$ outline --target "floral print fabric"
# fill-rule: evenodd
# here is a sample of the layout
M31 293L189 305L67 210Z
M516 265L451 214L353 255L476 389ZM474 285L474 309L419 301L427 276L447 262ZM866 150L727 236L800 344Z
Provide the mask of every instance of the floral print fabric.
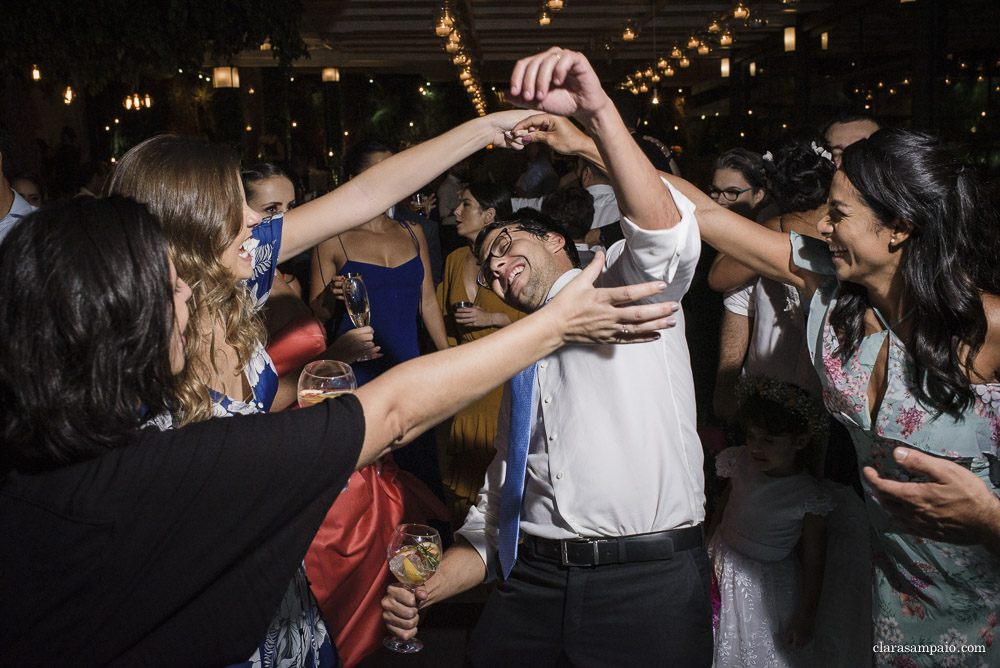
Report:
M823 384L823 401L834 417L848 428L855 446L859 467L872 466L881 476L903 481L919 480L897 464L892 455L894 447L905 446L951 460L973 471L996 493L998 488L989 477L989 460L996 457L1000 438L1000 384L975 385L976 401L960 420L924 408L912 391L917 383L914 361L900 339L888 329L866 337L852 357L843 362L834 354L840 344L828 318L841 286L834 277L828 277L813 296L808 322L810 353ZM874 497L866 481L861 478L872 535L874 642L886 645L948 645L959 651L875 652L877 666L996 666L1000 660L1000 644L994 644L1000 605L1000 560L982 546L949 544L912 536L896 525ZM866 392L879 351L888 345L887 389L873 421ZM985 646L985 651L961 652L963 644Z

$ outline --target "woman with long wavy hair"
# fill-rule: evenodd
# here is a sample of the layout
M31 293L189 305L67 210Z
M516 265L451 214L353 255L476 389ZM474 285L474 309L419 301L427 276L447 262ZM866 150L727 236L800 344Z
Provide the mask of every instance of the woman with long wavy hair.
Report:
M269 411L278 385L278 376L264 348L265 331L256 312L268 297L276 263L300 253L323 240L365 222L424 185L456 161L489 144L510 144L508 130L527 113L513 110L473 120L386 160L331 192L281 215L264 218L248 206L241 182L238 157L230 149L191 138L163 135L143 141L122 157L106 191L133 198L147 205L163 225L179 275L191 288L193 295L185 353L188 362L180 378L177 409L157 420L161 429L224 416ZM295 666L306 660L308 647L329 645L329 635L309 588L304 569L299 569L260 649L249 661L288 660Z
M688 185L678 182L696 204L704 239L759 273L798 288L808 311L806 336L812 361L821 379L824 403L835 419L846 427L854 442L872 534L874 642L893 646L928 644L955 646L937 655L911 653L908 665L939 665L942 660L982 659L976 654L963 655L962 644L991 644L1000 604L1000 488L997 460L1000 437L1000 278L995 262L1000 255L1000 219L975 174L941 142L928 135L897 130L882 130L844 149L841 168L834 176L825 213L816 226L821 240L772 232L720 208ZM877 660L898 660L900 654L876 654Z

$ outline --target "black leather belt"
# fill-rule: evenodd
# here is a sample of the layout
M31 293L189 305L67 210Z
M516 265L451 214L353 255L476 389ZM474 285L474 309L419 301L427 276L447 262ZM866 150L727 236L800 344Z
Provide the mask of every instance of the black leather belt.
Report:
M523 543L539 557L559 562L565 566L589 566L670 559L675 553L703 546L703 526L697 526L652 533L604 538L558 540L525 535Z

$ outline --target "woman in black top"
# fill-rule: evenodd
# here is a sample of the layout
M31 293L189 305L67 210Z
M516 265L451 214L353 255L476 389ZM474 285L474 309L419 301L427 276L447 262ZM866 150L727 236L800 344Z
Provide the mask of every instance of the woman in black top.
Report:
M144 429L147 419L172 405L175 375L184 368L183 343L190 291L174 270L161 229L143 205L114 196L105 200L75 199L53 204L24 219L0 245L0 477L0 602L0 665L220 665L245 658L262 636L319 523L351 473L412 438L566 342L620 341L623 324L649 341L654 331L671 325L674 304L615 307L658 291L656 284L595 291L598 262L541 311L485 339L402 364L352 394L301 411L206 421L171 431Z

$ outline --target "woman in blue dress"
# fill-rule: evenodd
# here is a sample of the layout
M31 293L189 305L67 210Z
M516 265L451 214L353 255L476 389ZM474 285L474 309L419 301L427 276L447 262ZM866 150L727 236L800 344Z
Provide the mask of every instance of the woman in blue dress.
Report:
M430 269L426 238L418 225L392 219L390 210L383 212L365 223L317 245L312 254L311 299L315 299L328 289L339 291L339 284L345 274L360 273L367 289L370 307L370 326L374 329L374 343L381 348L382 357L351 364L360 386L395 365L419 355L418 318L422 321L436 348L442 350L448 347L443 317L438 307ZM436 494L441 495L441 481L436 448L432 431L395 457L399 467L414 474ZM343 177L348 182L393 155L382 143L370 140L354 145L344 156ZM331 340L354 328L343 309L338 309L330 320Z
M193 289L191 320L184 347L187 364L180 377L177 410L157 422L163 428L218 417L269 410L277 387L277 374L264 349L265 332L257 313L269 294L275 264L337 234L369 220L447 169L452 163L489 144L506 143L505 133L528 112L512 111L479 118L391 158L339 189L284 214L265 219L248 207L241 183L238 158L228 148L166 134L144 141L123 156L108 187L110 193L131 197L147 205L164 226L178 274ZM247 661L252 665L337 665L339 661L302 569L289 585L288 592L258 652Z

